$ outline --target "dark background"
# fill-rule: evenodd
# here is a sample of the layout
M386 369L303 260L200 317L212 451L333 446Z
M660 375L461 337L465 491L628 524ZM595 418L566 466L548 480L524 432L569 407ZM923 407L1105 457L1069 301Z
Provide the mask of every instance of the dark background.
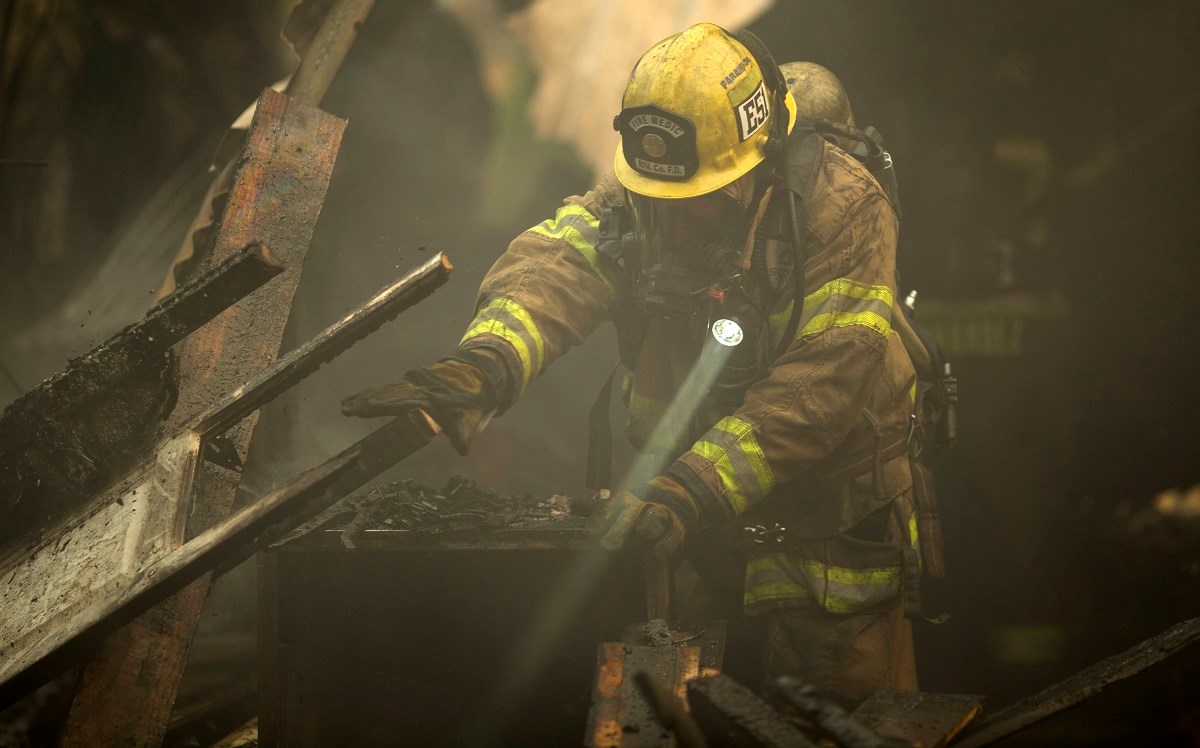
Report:
M752 27L781 60L813 60L838 73L850 94L858 121L882 130L898 168L905 214L901 235L902 288L918 288L940 319L1014 299L1054 299L1057 312L1026 315L1018 346L1002 355L966 350L953 357L961 383L962 444L939 462L950 580L930 595L951 621L917 627L922 686L928 690L984 693L1001 705L1197 613L1200 554L1194 522L1154 510L1157 493L1200 483L1195 433L1200 401L1196 384L1200 201L1200 6L1193 2L892 2L783 0ZM203 169L223 129L261 89L285 75L289 65L276 37L287 9L273 2L0 2L0 159L45 159L47 166L0 164L0 405L150 306L208 180ZM290 323L287 346L305 340L431 251L446 250L457 267L451 284L267 408L261 429L272 437L253 458L244 487L247 497L339 450L373 425L340 416L338 400L360 388L387 381L452 350L469 320L478 281L512 236L552 214L563 196L587 190L595 178L564 149L547 146L534 157L502 138L469 39L454 20L428 3L380 2L322 106L350 121ZM500 491L581 494L587 410L616 353L608 329L556 364L514 409L479 438L468 460L439 443L386 478L408 476L439 486L452 473L469 474ZM196 648L211 634L248 648L254 607L244 571L219 585ZM537 189L525 200L486 190L488 163L530 165Z

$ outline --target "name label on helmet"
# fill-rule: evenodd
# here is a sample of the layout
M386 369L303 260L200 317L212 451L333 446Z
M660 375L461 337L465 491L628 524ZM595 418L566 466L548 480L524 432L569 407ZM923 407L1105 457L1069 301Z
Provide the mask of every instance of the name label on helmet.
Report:
M673 137L677 138L683 135L685 131L684 128L677 123L663 117L651 114L643 114L631 118L629 122L631 128L636 131L648 126L657 127Z
M737 120L740 141L745 141L757 132L766 122L770 114L770 108L764 82L760 84L750 96L736 106Z
M695 126L687 118L654 105L625 108L617 117L618 129L621 133L623 154L626 161L635 171L657 179L686 180L695 174L699 165Z
M657 176L679 177L678 178L686 177L686 171L682 165L663 163L659 163L647 161L641 158L636 158L634 167L640 171Z
M728 89L749 66L751 61L749 57L744 57L735 68L728 73L720 82L723 89Z

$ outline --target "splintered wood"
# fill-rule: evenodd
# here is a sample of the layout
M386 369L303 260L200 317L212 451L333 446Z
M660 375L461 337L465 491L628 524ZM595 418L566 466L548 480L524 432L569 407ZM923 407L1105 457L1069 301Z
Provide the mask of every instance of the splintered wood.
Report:
M883 736L902 739L913 745L918 745L924 748L939 748L948 744L981 711L983 696L969 695L906 692L890 689L882 689L871 696L852 713L852 718L865 727Z
M184 341L179 352L180 398L166 426L169 431L180 427L218 398L260 373L277 357L305 256L322 206L346 121L268 89L260 98L244 150L236 166L233 185L215 237L210 263L219 262L253 241L266 243L286 269L267 289L241 302ZM120 740L143 744L159 743L209 584L205 576L141 617L136 623L110 637L99 657L84 669L62 745L112 744ZM203 462L184 538L195 536L227 515L241 474ZM227 433L239 456L244 458L258 417L255 412ZM156 673L152 683L145 678L146 671Z
M79 630L71 622L76 614L119 589L129 578L153 566L177 546L182 534L177 515L182 497L188 495L199 452L199 438L189 432L161 446L155 461L143 465L113 490L99 509L62 536L53 536L8 573L0 590L0 606L6 613L0 620L0 684L39 660Z
M614 642L600 644L597 661L596 680L593 686L593 701L585 743L596 748L669 745L670 736L656 719L650 705L639 691L634 681L635 674L646 672L668 687L677 698L685 700L687 682L699 676L700 668L700 649L696 647L676 646L640 646Z

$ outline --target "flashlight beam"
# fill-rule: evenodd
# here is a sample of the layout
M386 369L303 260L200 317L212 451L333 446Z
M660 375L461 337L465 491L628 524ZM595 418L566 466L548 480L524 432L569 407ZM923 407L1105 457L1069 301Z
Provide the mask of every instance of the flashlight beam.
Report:
M720 344L710 336L706 336L704 347L697 361L647 441L649 445L674 443L676 435L687 432L689 426L722 368L728 360L734 349ZM667 466L668 460L672 461L678 456L649 449L640 453L623 480L617 485L618 489L624 489L641 484L660 474Z
M566 572L517 648L505 671L507 675L493 694L489 717L469 727L471 741L485 738L477 732L485 725L487 731L497 731L544 670L571 622L576 619L594 592L598 583L613 560L612 554L598 549L586 552ZM672 443L678 433L685 433L722 368L728 360L734 349L719 343L706 334L704 348L652 434L649 444ZM646 450L639 455L622 481L617 484L619 490L638 485L658 475L678 456Z

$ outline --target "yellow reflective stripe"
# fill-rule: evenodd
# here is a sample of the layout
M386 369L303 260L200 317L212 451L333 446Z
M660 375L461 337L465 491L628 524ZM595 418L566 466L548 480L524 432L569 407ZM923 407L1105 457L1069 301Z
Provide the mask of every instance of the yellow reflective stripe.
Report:
M479 311L467 332L460 341L460 345L484 334L494 335L510 343L516 351L522 367L522 390L534 376L540 373L545 357L545 342L528 311L515 301L505 298L496 298L487 302Z
M528 345L516 332L494 319L476 324L470 328L463 338L461 343L485 334L495 335L509 342L515 349L522 366L522 390L527 386L532 376L533 365Z
M795 301L789 301L785 309L769 316L769 326L777 335L781 336L790 320Z
M616 284L602 265L596 247L599 240L599 219L581 205L570 204L564 206L557 211L554 219L549 219L531 228L529 232L555 239L562 239L579 251L594 271L605 283L610 291L610 304L616 298Z
M819 333L835 327L846 327L857 325L869 328L884 336L890 331L890 321L877 313L867 311L857 312L844 312L838 311L815 316L809 322L799 329L796 337L800 338Z
M805 298L800 327L796 337L803 337L823 331L832 327L843 327L857 324L874 329L886 338L891 331L890 316L894 298L891 290L886 286L865 284L846 278L839 278L826 283Z
M747 564L747 586L743 602L750 604L763 600L791 598L796 599L815 597L825 610L837 613L848 613L872 606L900 593L901 569L897 567L854 569L828 565L812 560L795 558L785 553L774 553L752 559Z
M805 297L803 311L806 315L811 309L830 300L839 295L863 301L872 300L883 302L890 311L894 298L890 289L886 286L865 284L848 278L838 278L828 282L809 295Z
M909 516L908 523L908 533L910 546L916 553L918 570L923 569L923 561L920 548L917 511L913 511Z
M744 596L744 604L748 605L769 600L790 599L806 599L810 597L808 590L801 584L790 582L778 582L761 584L747 590Z
M909 390L909 397L911 405L915 410L917 391L917 382L915 378Z
M506 312L521 323L528 338L532 339L537 356L535 362L534 373L540 373L541 364L545 359L545 345L544 340L531 316L527 310L515 301L505 298L496 298L489 302L481 309L477 319L483 315L495 312Z
M833 328L857 325L867 327L886 337L891 333L890 317L894 299L891 289L886 286L865 284L848 278L837 278L823 285L805 298L795 340ZM773 331L780 335L790 319L794 303L789 303L786 308L770 316L769 322Z
M736 514L741 514L752 504L770 492L775 487L775 478L750 424L735 417L725 417L718 422L692 447L692 451L713 464L725 490L725 497Z

